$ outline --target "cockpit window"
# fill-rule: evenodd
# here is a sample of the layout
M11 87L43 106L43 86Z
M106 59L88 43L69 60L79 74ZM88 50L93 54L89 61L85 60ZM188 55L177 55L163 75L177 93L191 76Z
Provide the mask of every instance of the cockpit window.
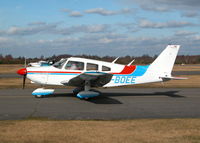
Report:
M98 65L96 64L91 63L87 63L87 71L93 70L97 71L98 69Z
M61 60L53 64L54 67L61 69L67 60L68 59L61 59Z
M106 66L102 66L102 71L111 71L111 68Z
M68 70L84 70L84 63L82 62L70 61L66 64L65 69Z

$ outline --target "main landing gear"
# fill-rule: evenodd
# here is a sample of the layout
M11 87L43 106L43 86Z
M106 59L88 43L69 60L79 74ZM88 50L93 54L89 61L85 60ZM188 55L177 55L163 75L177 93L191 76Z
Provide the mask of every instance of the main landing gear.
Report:
M77 88L72 91L77 95L78 98L82 99L86 99L86 100L93 97L99 96L101 94L99 92L92 89L91 90L91 86L90 81L85 81L85 85L83 89L83 87L81 88Z

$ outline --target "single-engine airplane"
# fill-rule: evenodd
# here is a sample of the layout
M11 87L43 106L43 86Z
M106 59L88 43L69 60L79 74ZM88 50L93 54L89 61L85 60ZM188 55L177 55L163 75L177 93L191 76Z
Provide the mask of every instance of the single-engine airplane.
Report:
M107 62L89 59L73 57L61 60L57 62L51 66L37 67L28 67L21 69L17 71L18 74L23 75L23 89L25 85L25 81L26 77L31 80L32 83L38 84L43 86L48 85L76 86L76 88L72 91L81 99L86 99L100 95L100 93L92 89L94 87L111 87L138 84L157 82L164 82L169 80L178 79L187 79L185 78L177 77L173 77L171 74L172 70L180 45L168 45L164 51L158 56L152 64L148 65L131 65L133 61L132 61L127 65L123 65L115 63L117 59L112 62ZM38 88L32 92L32 95L35 95L35 97L44 97L42 96L53 94L54 89Z

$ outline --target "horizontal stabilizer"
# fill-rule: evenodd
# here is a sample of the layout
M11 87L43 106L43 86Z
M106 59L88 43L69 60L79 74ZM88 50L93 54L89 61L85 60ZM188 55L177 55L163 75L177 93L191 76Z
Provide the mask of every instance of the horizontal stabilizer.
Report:
M175 80L184 80L189 78L181 77L161 77L160 78L164 80L162 81Z

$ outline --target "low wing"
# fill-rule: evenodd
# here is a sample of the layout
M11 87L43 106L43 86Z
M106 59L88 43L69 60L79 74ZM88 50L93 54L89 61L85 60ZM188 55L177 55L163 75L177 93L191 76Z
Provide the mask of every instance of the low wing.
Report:
M85 81L90 81L91 87L101 87L108 83L109 83L112 78L113 75L108 73L98 72L86 72L84 73L83 73L75 77L68 81L64 81L60 82L64 85L71 86L78 86L80 87L85 85Z

